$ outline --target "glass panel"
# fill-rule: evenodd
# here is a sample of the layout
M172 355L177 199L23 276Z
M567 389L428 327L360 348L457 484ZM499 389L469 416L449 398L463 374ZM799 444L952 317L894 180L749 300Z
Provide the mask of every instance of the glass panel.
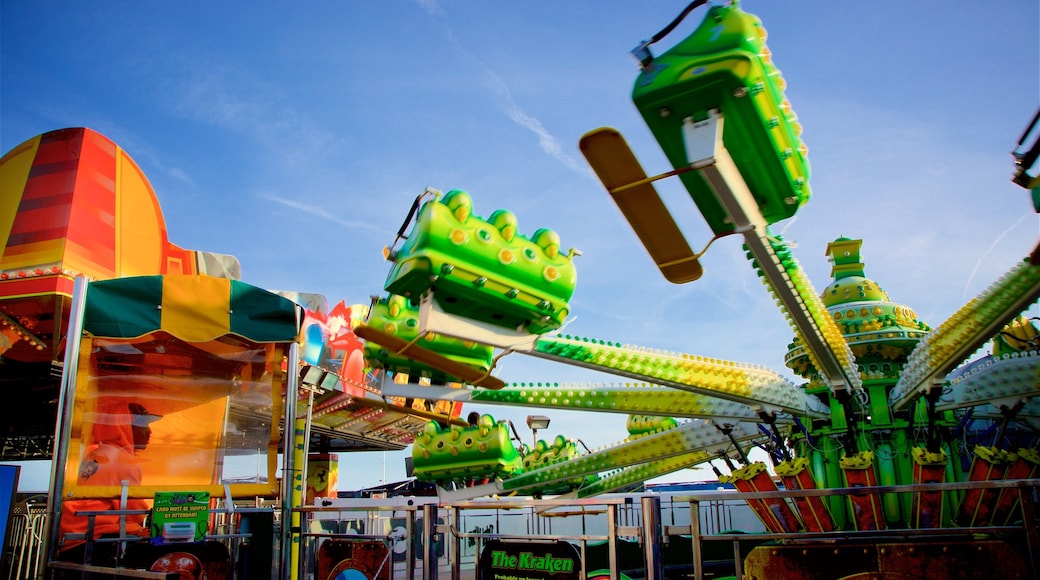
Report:
M280 414L280 394L282 386L281 349L232 336L201 343L187 343L161 331L133 339L88 339L89 359L82 362L77 383L66 482L71 497L114 497L123 480L133 487L131 497L149 497L157 490L207 490L222 495L221 484L261 484L263 488L250 490L259 496L277 489L274 472L277 455L277 425L271 418Z

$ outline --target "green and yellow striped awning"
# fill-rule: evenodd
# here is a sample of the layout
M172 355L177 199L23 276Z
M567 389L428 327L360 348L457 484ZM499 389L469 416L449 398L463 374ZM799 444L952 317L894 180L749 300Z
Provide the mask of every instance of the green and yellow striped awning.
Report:
M228 334L234 334L258 343L291 342L297 340L299 325L296 304L289 299L239 281L200 275L168 275L129 277L93 282L88 285L84 316L84 330L98 337L111 338L136 338L160 329L186 342L206 342Z

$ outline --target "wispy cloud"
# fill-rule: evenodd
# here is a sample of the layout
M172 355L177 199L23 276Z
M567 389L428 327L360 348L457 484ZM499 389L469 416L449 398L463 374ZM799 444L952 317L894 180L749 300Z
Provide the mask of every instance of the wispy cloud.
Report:
M166 82L169 105L178 116L233 134L242 146L242 153L262 159L275 175L289 176L308 173L325 158L335 154L338 136L315 121L310 114L294 106L276 85L232 61L223 61L217 55L180 55L172 68L179 73L170 75ZM310 204L265 193L261 198L332 222L352 230L384 232L368 223L343 219L314 203ZM192 179L177 167L165 168L171 178L191 184Z
M440 6L436 0L416 0L419 5L426 11L431 14L439 16L443 14L443 10Z
M242 135L268 153L270 158L290 169L312 165L315 159L329 152L329 144L337 140L336 135L280 98L278 88L248 72L226 63L213 56L183 57L178 67L182 74L170 77L167 94L176 96L171 105L176 113L189 119Z
M157 175L164 175L176 181L192 186L197 184L186 171L178 167L171 166L167 163L165 154L157 152L154 145L155 139L150 135L144 136L122 124L103 117L95 117L48 105L40 105L40 112L49 118L56 119L56 126L66 127L83 126L98 132L114 142L147 172L150 181Z
M172 167L167 170L167 175L176 180L185 183L189 185L195 185L194 181L190 177L185 171L181 169L176 167Z
M1028 218L1033 217L1029 214L1024 214L1013 224L998 235L993 241L982 256L980 256L968 277L965 283L962 299L966 300L969 294L972 282L981 267L986 261L989 256L1003 239L1020 225Z
M342 218L323 207L306 204L293 200L281 197L268 193L261 193L257 195L264 199L314 216L339 225L351 230L355 230L373 232L383 235L393 235L390 231L367 222L355 220L348 220Z
M506 86L499 77L485 67L485 72L498 83L504 96L503 103L506 114L516 124L533 132L538 136L541 149L548 154L576 173L590 177L594 177L593 173L586 164L569 155L564 152L559 140L544 127L540 120L525 113L513 100Z
M594 178L594 174L585 163L565 153L560 141L549 131L539 119L526 113L515 100L507 84L502 77L462 45L448 23L444 11L435 0L417 0L418 4L426 11L438 20L444 29L447 39L460 55L475 65L491 82L499 99L499 106L510 120L519 126L537 135L540 148L548 155L579 175Z

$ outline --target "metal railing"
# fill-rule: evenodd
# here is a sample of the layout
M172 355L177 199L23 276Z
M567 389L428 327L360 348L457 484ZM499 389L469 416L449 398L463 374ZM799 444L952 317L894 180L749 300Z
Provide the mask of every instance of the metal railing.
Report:
M965 492L969 490L983 490L1013 489L1018 491L1017 507L1020 517L1017 524L976 526L913 528L889 528L873 530L844 530L825 532L754 533L755 540L772 540L790 543L824 543L833 547L837 542L868 541L874 542L907 541L941 538L946 539L958 537L971 542L982 536L1004 535L1016 537L1024 546L1027 560L1026 564L1033 577L1040 577L1040 523L1037 519L1036 502L1040 479L1002 480L975 482L923 484L891 486L858 487L749 493L727 492L707 495L695 494L675 499L690 502L691 524L688 528L681 526L672 527L671 533L690 535L693 552L693 566L696 580L703 580L703 558L705 542L733 542L735 575L742 578L743 556L740 543L749 539L748 534L705 534L699 527L701 503L723 500L740 501L778 499L787 501L800 497L842 497L893 494L911 494L929 492Z
M92 556L94 547L101 544L120 544L114 564L120 575L134 577L152 577L136 575L134 570L121 568L124 564L127 546L137 543L147 543L150 538L130 535L114 537L94 537L94 519L99 516L128 515L144 515L150 510L114 510L80 511L75 513L88 518L87 532L83 534L68 534L67 539L86 540L83 562L46 562L41 549L43 536L46 532L46 507L41 507L39 517L33 521L36 530L25 529L19 534L20 540L12 539L12 543L22 547L17 563L12 563L12 574L17 570L19 575L10 575L9 580L34 580L41 577L49 569L79 570L112 573L108 568L96 566ZM242 527L242 517L250 514L273 513L273 508L222 508L209 509L213 524L211 532L205 535L206 542L218 542L227 550L229 567L227 578L231 580L240 580L236 561L242 550L243 542L248 541L253 535ZM167 544L173 548L177 544Z
M6 580L34 580L39 572L43 557L42 549L44 536L46 532L46 501L43 497L39 502L28 500L15 505L12 511L11 524L6 535L8 540L4 552L8 565Z
M537 541L560 540L573 544L580 554L583 574L592 572L591 566L615 580L625 572L650 580L664 579L664 559L698 580L704 578L706 567L721 566L740 578L750 547L767 542L806 549L823 546L926 542L930 540L971 543L983 538L1008 538L1026 554L1026 570L1037 577L1040 564L1040 530L1036 507L1040 479L978 482L865 487L747 493L720 491L664 496L655 494L579 499L562 498L540 499L512 498L441 503L435 498L415 498L407 504L390 500L336 501L334 505L297 508L301 524L289 531L298 538L301 553L295 564L302 580L315 578L323 547L369 544L381 546L374 568L382 577L433 580L442 577L458 580L474 577L483 548L491 541ZM779 500L793 504L794 498L905 495L935 492L960 494L980 489L1016 491L1018 501L1012 524L1002 525L811 532L765 533L761 525L750 533L735 533L729 526L736 521L746 520L748 500ZM25 505L24 513L16 512L7 549L12 561L8 580L34 580L42 570L39 548L44 532L45 511L42 506ZM238 518L247 513L272 510L265 508L211 509L216 524L208 538L227 543L231 559L231 578L235 577L238 542L250 535L240 533ZM674 560L679 547L683 549L680 563ZM725 543L733 544L731 553L724 548ZM589 558L593 546L597 558Z

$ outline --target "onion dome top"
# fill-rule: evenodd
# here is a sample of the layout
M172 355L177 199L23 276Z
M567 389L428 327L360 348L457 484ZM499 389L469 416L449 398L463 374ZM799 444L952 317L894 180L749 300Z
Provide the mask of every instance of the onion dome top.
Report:
M852 351L864 379L898 379L898 369L922 337L932 329L917 318L917 314L907 306L891 302L886 292L875 282L865 277L860 252L862 241L842 237L827 245L827 253L832 264L833 281L821 294L821 299ZM800 339L796 337L792 343L785 358L786 365L801 376L808 378L815 376L816 372Z
M874 301L890 301L887 293L875 282L864 276L864 267L860 255L861 240L854 240L842 237L827 245L827 254L831 261L834 281L824 289L821 298L825 305L830 309L838 305L851 302Z

